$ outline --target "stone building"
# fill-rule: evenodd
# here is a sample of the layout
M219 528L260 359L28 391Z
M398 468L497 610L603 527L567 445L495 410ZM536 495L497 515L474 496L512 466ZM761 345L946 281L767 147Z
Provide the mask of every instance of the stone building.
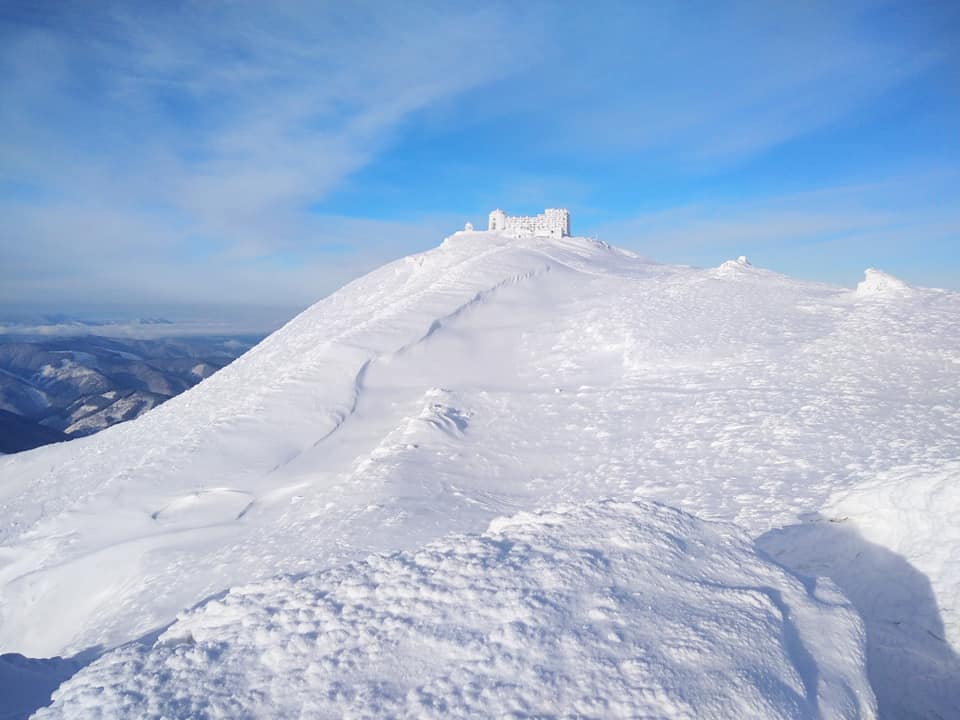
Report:
M541 214L534 216L508 216L501 208L490 212L488 230L501 232L516 237L562 237L570 235L570 215L567 209L548 208Z

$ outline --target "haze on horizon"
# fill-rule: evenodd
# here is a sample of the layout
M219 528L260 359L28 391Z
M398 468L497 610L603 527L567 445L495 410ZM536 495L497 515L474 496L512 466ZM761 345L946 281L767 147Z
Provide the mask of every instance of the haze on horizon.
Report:
M606 2L588 9L572 4L362 3L173 3L74 3L6 2L0 8L0 213L0 307L230 308L303 307L386 260L431 247L469 220L481 228L494 206L515 213L537 212L547 205L571 208L575 234L593 235L664 262L711 266L738 255L780 272L853 287L867 266L879 267L913 284L960 289L960 6L947 2L734 3L717 6Z

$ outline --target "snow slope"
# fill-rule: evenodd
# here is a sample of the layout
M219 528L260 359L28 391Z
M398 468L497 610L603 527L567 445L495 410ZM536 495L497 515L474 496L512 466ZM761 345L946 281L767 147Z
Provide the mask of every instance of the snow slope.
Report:
M889 293L890 282L871 282L863 292L798 281L737 261L709 270L656 265L621 250L581 238L515 240L480 232L455 234L434 250L386 265L313 306L227 368L137 420L70 443L0 458L0 650L46 657L117 646L167 625L181 609L230 587L282 573L315 573L376 552L412 550L451 532L480 532L496 517L602 497L655 499L711 519L737 522L752 536L768 540L792 528L823 527L837 497L867 487L894 469L947 473L960 454L960 298L954 293L916 288ZM952 566L925 562L926 548L904 543L888 548L921 577L931 574L926 589L907 570L887 582L913 582L922 612L894 602L893 617L863 603L871 678L894 676L900 699L950 716L959 695L945 691L926 696L908 683L919 657L955 658L958 609L951 601ZM850 572L849 563L819 563L848 596L870 597L878 574ZM920 508L954 557L960 556L951 527L955 507L934 503ZM869 524L859 514L848 521L850 543L866 542ZM869 642L890 622L902 628L903 644ZM946 689L960 677L945 660ZM946 629L939 639L927 632L938 624ZM872 538L893 538L888 527Z
M373 557L328 572L240 587L183 615L154 642L133 643L107 655L75 676L56 693L53 706L37 718L182 717L519 717L860 718L874 715L873 698L864 670L862 625L855 611L828 580L808 591L800 581L755 553L749 540L731 526L711 526L673 509L648 503L604 503L498 520L481 536L451 536L415 552Z

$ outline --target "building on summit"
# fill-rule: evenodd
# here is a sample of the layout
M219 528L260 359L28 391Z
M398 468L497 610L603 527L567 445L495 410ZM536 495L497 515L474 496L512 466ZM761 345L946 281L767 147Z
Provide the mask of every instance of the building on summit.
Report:
M534 216L508 216L502 209L497 209L490 213L488 230L501 232L516 237L564 237L570 235L570 215L567 209L548 208L541 214Z

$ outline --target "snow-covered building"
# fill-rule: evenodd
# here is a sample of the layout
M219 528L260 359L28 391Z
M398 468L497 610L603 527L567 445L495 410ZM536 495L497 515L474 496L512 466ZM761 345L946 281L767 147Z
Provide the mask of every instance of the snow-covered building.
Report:
M548 208L541 214L534 216L509 216L502 210L498 208L490 213L488 230L502 232L518 237L529 237L533 236L550 237L562 237L570 235L570 212L564 208Z

